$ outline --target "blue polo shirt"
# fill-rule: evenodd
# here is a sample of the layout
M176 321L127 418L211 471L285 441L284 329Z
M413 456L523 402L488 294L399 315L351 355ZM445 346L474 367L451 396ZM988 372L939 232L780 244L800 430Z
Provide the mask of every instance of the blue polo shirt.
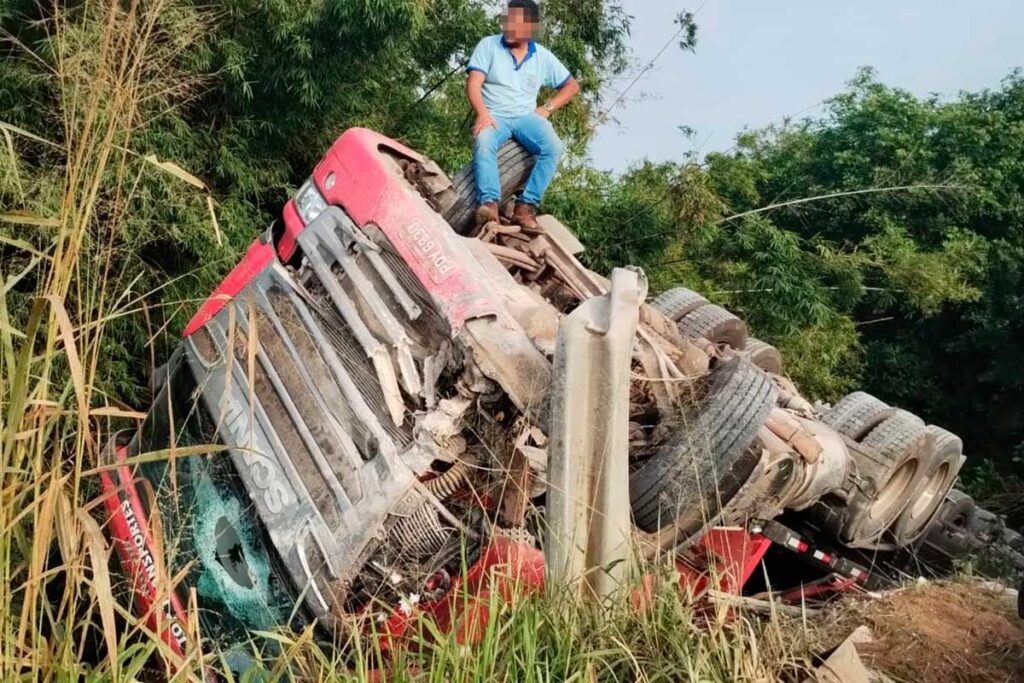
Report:
M476 71L484 73L486 77L482 90L482 94L486 107L493 116L504 118L516 118L533 112L537 106L537 99L541 87L562 88L572 77L568 70L555 55L546 48L530 41L527 52L522 62L518 62L501 34L484 38L476 47L469 61L467 72Z

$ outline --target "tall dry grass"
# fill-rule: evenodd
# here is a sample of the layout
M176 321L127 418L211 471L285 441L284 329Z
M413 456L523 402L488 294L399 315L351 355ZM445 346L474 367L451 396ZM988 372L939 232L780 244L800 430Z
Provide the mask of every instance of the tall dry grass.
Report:
M0 619L0 680L75 678L88 664L94 677L129 681L159 644L154 639L138 638L129 610L115 599L115 580L108 570L111 549L88 501L96 482L86 476L113 424L135 418L134 413L98 391L105 337L110 321L133 312L144 302L120 276L119 236L133 205L133 194L152 163L133 149L133 137L162 109L182 101L196 82L172 68L180 52L203 28L192 13L175 12L173 0L134 1L47 5L39 45L17 44L18 57L43 64L55 102L50 131L26 131L1 121L10 159L6 165L26 204L45 207L48 213L28 213L22 205L0 208L0 222L35 225L45 248L36 249L22 239L5 238L5 248L30 255L0 264L4 285L0 305ZM20 177L18 155L49 159L52 168L31 177ZM36 282L32 296L17 298L16 283Z

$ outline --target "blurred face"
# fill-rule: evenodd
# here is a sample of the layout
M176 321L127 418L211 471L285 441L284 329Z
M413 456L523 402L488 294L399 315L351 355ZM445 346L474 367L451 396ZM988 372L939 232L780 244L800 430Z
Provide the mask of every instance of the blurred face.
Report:
M528 16L526 10L519 8L511 8L502 13L501 24L505 40L510 44L516 45L527 42L533 38L539 27L537 23L532 18Z

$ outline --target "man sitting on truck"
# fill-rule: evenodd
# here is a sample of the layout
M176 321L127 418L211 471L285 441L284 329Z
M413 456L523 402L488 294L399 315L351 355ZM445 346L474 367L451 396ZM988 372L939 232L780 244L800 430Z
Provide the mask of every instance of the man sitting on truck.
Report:
M537 230L537 207L553 178L564 148L549 119L552 113L564 106L579 92L579 86L568 70L554 54L532 40L540 24L540 10L535 0L510 0L502 18L502 34L486 37L475 48L468 65L467 96L476 114L474 127L474 167L479 206L476 215L477 225L499 220L498 204L502 196L497 157L498 148L506 141L513 138L536 157L535 165L523 192L518 199L512 218L513 222L529 230ZM555 96L541 106L536 105L541 87L557 89Z

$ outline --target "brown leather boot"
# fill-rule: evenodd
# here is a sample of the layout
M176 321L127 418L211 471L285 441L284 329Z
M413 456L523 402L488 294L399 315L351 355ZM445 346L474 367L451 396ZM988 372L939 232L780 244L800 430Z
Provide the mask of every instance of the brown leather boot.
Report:
M478 206L475 216L475 222L478 227L482 226L490 222L499 222L499 210L497 202L488 202Z
M528 231L538 232L542 229L537 221L537 208L533 205L520 202L517 202L511 220L516 224Z

